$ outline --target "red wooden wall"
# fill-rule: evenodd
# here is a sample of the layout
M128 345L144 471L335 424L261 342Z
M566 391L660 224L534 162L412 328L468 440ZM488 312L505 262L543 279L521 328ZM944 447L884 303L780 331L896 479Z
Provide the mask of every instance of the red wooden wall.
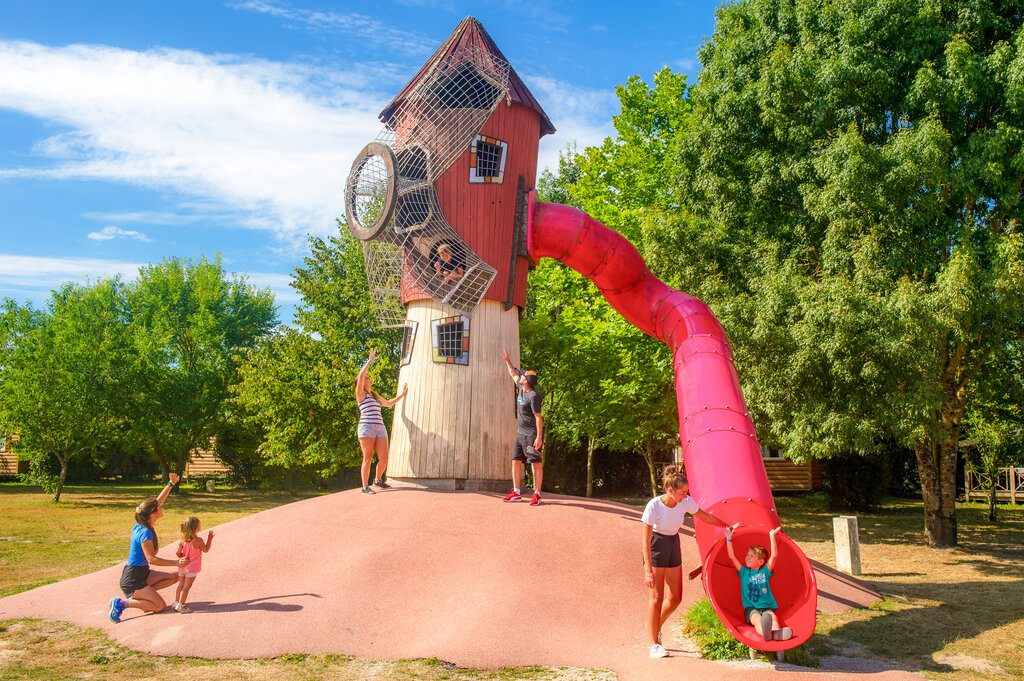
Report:
M446 220L478 255L497 270L497 275L484 297L490 300L506 301L513 243L518 177L524 175L526 190L534 187L537 171L537 159L540 135L540 117L531 109L514 102L509 106L501 102L479 133L508 143L503 183L469 183L470 151L468 147L436 183L438 198ZM521 255L518 259L514 303L521 308L525 307L528 259ZM430 297L415 290L407 282L403 282L403 302Z

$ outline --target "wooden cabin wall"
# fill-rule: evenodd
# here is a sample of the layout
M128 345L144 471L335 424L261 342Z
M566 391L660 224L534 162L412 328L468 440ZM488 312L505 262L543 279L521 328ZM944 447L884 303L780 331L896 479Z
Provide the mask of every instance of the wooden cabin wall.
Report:
M784 458L782 459L764 459L763 461L771 489L782 491L811 491L814 487L811 462L798 464Z
M511 451L515 432L514 389L501 356L502 349L507 348L514 361L519 361L518 310L505 311L497 301L483 301L470 323L469 365L433 362L430 321L455 314L451 309L429 299L409 303L407 317L418 324L409 364L400 369L398 385L409 384L409 394L395 406L388 471L389 478L431 486L458 488L476 486L472 481L509 480Z

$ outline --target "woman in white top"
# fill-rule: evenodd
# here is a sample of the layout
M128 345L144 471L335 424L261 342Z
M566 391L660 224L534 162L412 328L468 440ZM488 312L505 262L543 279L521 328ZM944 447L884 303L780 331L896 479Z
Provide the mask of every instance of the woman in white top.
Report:
M360 417L357 433L363 457L361 469L362 493L373 494L373 490L369 485L369 474L374 451L378 454L378 461L374 485L383 489L390 487L383 479L387 465L389 450L388 434L382 418L381 407L392 407L407 394L408 386L404 384L402 393L389 400L383 398L372 389L373 379L368 376L369 368L377 358L375 350L371 348L368 359L358 374L355 387L355 397L360 410Z
M652 498L645 508L642 517L644 569L644 581L650 592L647 617L649 634L652 645L649 653L652 658L666 657L667 653L661 642L661 628L681 602L682 588L681 554L679 532L687 512L711 524L726 527L726 523L699 508L697 502L688 496L689 488L687 478L680 467L670 466L663 471L663 495ZM664 593L666 583L669 589L669 598L665 600Z

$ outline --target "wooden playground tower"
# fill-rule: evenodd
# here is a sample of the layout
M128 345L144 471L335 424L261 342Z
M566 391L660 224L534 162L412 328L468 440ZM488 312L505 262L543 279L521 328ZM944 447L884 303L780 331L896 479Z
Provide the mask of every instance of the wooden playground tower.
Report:
M371 290L386 309L389 292L401 304L404 320L393 319L391 325L405 327L399 384L408 383L409 393L395 411L388 476L392 482L442 489L500 489L508 486L511 451L516 429L514 391L500 354L506 348L517 363L519 354L519 319L525 305L528 268L524 221L515 215L525 209L525 193L535 185L539 139L555 130L549 119L477 19L466 18L379 116L386 126L379 145L370 144L354 164L348 187L346 211L351 231L365 241ZM463 274L450 282L442 281L438 246L449 245ZM381 202L394 206L394 212L373 213ZM375 175L372 164L384 165Z

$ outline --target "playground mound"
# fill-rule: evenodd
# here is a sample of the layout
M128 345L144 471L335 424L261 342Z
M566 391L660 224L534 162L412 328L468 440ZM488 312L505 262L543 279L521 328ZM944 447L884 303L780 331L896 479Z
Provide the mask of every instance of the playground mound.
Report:
M672 658L649 660L644 625L646 598L640 559L640 509L613 502L546 494L542 506L503 503L495 494L395 488L371 496L352 490L296 502L217 526L216 540L190 595L192 614L127 612L119 625L107 617L108 601L117 594L121 565L0 599L0 619L40 617L100 628L123 646L153 654L224 658L272 657L290 653L343 654L376 659L437 658L463 667L490 668L530 665L571 666L612 669L620 679L763 678L784 674L767 668L747 669L705 661L679 650L671 636L665 638ZM869 585L815 563L821 612L835 612L872 603L880 597ZM700 564L690 528L684 528L683 572ZM174 507L169 507L160 556L173 557ZM684 607L704 596L701 584L684 578ZM888 679L921 678L895 669L872 676ZM863 678L864 674L833 674L830 678ZM161 592L172 601L173 588Z

